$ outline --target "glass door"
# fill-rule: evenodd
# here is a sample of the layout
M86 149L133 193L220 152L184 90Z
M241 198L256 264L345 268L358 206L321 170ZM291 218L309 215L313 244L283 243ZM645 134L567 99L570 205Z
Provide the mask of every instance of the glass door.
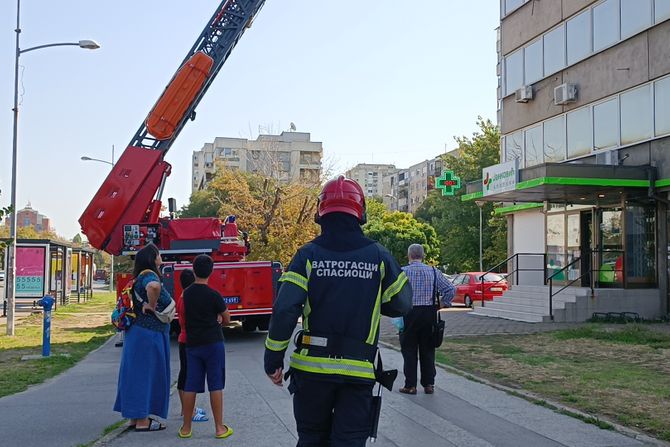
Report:
M603 288L611 287L616 288L622 288L624 285L624 263L623 236L624 232L623 225L623 213L621 208L614 208L606 209L598 209L597 215L599 227L598 242L595 257L597 268L595 274L597 281L597 286Z

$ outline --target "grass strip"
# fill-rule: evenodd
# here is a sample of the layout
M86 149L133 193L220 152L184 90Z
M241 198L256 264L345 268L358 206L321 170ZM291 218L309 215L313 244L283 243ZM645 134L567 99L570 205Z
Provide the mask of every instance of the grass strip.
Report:
M583 327L541 334L523 335L506 335L448 338L437 352L438 360L448 365L509 387L524 390L596 416L592 418L581 415L570 415L607 429L611 425L597 417L603 417L670 442L670 414L667 410L670 399L670 326L633 324L623 325L588 324Z
M86 303L59 306L57 311L52 313L51 339L51 356L34 360L20 360L25 355L41 355L42 347L42 314L35 314L20 320L16 324L15 336L6 336L6 325L0 325L0 398L9 395L26 390L29 386L40 383L72 367L86 355L103 344L115 332L110 322L110 315L115 303L114 293L105 293L97 293Z

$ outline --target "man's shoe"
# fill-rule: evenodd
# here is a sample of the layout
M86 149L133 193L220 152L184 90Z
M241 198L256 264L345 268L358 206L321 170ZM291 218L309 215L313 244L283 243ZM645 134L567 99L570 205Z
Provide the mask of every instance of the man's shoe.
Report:
M429 385L424 387L424 390L426 394L434 394L434 385Z
M399 392L405 394L415 395L417 394L417 390L416 387L403 387L399 389Z

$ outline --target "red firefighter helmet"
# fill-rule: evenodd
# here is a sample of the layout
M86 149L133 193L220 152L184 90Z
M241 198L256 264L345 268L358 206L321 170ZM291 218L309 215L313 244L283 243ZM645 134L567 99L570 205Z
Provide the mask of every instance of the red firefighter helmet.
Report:
M317 222L320 217L333 212L343 212L355 216L362 225L366 220L365 208L366 209L364 194L360 185L354 180L341 175L336 179L330 180L324 185L319 197L319 201L317 215Z

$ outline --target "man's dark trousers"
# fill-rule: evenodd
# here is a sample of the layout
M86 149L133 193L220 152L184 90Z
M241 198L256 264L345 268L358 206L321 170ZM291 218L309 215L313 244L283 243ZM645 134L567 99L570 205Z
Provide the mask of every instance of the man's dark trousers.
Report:
M307 374L293 370L289 390L293 395L294 414L299 438L297 447L365 447L366 441L370 434L372 393L374 384L360 384L340 381L334 382L316 379Z
M420 362L421 378L421 386L434 385L434 381L436 373L435 364L435 349L433 343L432 329L436 314L435 306L415 306L408 315L404 317L404 329L400 336L401 351L403 356L404 362L405 387L417 387L417 353Z

